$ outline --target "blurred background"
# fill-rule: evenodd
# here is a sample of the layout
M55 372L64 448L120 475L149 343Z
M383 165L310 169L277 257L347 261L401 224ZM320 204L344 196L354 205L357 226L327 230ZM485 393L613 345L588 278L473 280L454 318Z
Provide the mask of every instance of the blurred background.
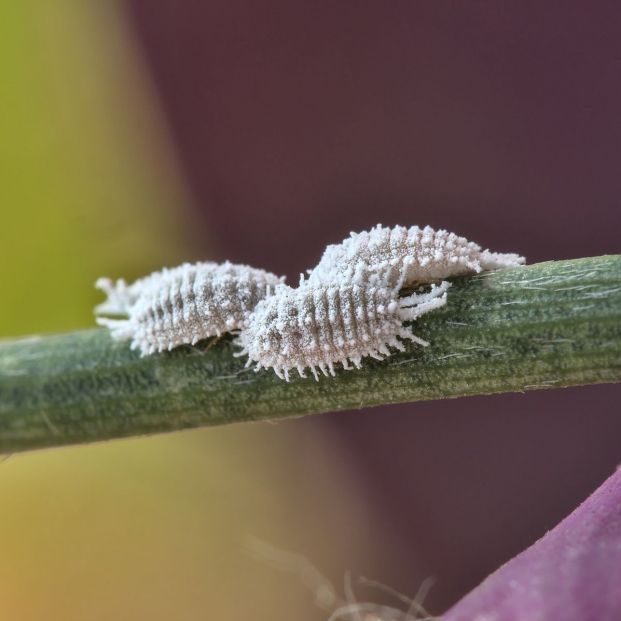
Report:
M65 0L45 3L28 1L0 5L0 283L0 337L93 327L92 307L100 300L92 284L101 275L131 279L186 260L232 260L266 268L296 281L298 273L315 264L326 244L376 224L427 224L452 230L495 250L520 252L531 262L620 252L621 52L619 3L542 3L360 2L133 0L93 3ZM389 595L356 584L365 575L413 596L428 576L436 579L425 605L437 614L572 511L620 462L620 386L595 386L557 391L394 406L267 424L252 424L11 456L0 463L0 618L20 620L193 619L326 619L329 613L317 606L304 559L318 568L342 595L345 572L350 572L358 598L389 602ZM273 552L261 559L251 552L250 536L298 557Z

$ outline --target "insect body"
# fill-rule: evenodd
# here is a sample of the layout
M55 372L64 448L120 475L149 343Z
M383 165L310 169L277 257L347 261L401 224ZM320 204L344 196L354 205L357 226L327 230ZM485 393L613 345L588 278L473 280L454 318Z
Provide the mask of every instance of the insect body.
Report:
M318 380L318 371L334 375L336 363L346 369L359 368L364 357L369 356L380 360L391 354L390 348L404 350L403 340L410 340L424 346L429 345L404 324L446 304L449 277L524 264L524 258L514 254L493 253L464 238L443 230L400 226L389 228L379 225L369 231L353 234L341 243L327 247L319 263L297 289L284 285L283 279L264 271L243 265L207 263L188 264L154 273L129 285L122 280L99 279L96 286L108 294L108 300L95 309L98 315L120 315L124 318L97 317L99 324L109 327L114 339L131 339L131 346L145 355L231 331L240 331L237 342L248 359L247 366L254 365L256 369L272 368L279 377L288 380L290 371L295 368L302 378L308 368ZM431 283L430 291L400 297L401 288Z
M275 294L258 304L238 338L242 351L239 355L248 355L247 367L254 363L256 370L272 367L278 376L288 381L290 369L296 369L303 378L307 367L318 380L317 368L325 374L334 374L334 365L339 363L346 369L350 369L349 361L358 369L364 356L370 356L380 360L390 354L389 346L403 351L404 347L399 339L408 339L425 346L429 344L413 334L411 328L402 324L445 304L448 282L432 287L430 293L398 297L398 287L387 287L376 274L363 286L354 283L326 284L304 283L296 289L283 285L277 287Z
M227 262L222 264L205 262L185 265L156 272L129 285L122 280L114 282L105 278L99 279L95 285L108 294L108 300L96 308L95 312L100 315L125 315L123 319L103 317L96 318L99 324L110 328L113 338L119 340L130 339L132 348L140 350L143 355L161 351L183 344L194 344L202 339L243 328L250 313L259 301L272 294L276 286L283 282L283 278L259 269Z
M308 282L313 283L329 283L339 280L360 282L372 274L382 274L388 285L400 285L406 287L416 283L428 283L440 279L493 269L517 266L524 263L524 258L516 254L493 253L466 239L444 230L434 230L428 226L422 229L417 226L410 227L396 226L391 228L378 225L369 231L354 233L342 243L328 246L317 266L309 272Z

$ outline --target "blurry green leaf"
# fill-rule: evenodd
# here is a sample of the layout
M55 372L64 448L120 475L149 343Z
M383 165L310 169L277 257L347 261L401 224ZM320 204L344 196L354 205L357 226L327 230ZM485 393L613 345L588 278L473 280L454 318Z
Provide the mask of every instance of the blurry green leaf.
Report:
M0 130L0 280L2 287L0 310L0 335L8 335L73 328L90 325L96 294L91 285L102 274L133 276L192 257L193 251L184 240L191 228L187 213L188 199L184 194L157 107L125 22L120 3L86 3L73 0L38 2L28 1L0 3L0 72L2 76Z

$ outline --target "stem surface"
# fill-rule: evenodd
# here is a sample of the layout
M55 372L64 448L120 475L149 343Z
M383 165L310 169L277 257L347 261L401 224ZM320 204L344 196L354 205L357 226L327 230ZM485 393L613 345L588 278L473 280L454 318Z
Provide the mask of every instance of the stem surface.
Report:
M105 329L0 342L0 452L10 452L250 420L264 420L383 404L621 381L621 255L544 263L453 280L446 306L417 320L414 333L432 344L426 348L406 343L407 350L380 362L366 358L360 371L337 371L337 378L279 380L272 372L244 369L244 360L233 356L235 348L230 337L142 358L125 343L114 343Z

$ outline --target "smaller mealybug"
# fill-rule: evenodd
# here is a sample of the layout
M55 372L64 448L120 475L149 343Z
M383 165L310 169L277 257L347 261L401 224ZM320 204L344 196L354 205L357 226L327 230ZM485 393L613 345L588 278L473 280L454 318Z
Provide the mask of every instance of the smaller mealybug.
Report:
M524 263L524 258L516 254L493 253L466 239L444 230L435 230L428 226L424 228L396 226L391 228L378 225L369 231L353 233L341 243L328 246L316 267L309 271L308 283L328 283L340 280L359 282L371 274L381 274L387 285L400 284L405 287L418 283L427 283L452 277L488 270L518 266Z
M108 300L94 309L97 315L125 315L125 319L113 319L106 317L97 317L97 323L110 328L113 338L119 340L131 339L131 347L139 350L144 355L171 349L182 344L194 344L202 339L243 328L250 313L259 301L272 294L276 286L282 283L284 279L273 274L244 265L237 265L227 262L222 264L205 262L193 264L184 264L176 268L159 271L128 285L122 279L114 282L106 278L99 279L95 285L108 295Z

